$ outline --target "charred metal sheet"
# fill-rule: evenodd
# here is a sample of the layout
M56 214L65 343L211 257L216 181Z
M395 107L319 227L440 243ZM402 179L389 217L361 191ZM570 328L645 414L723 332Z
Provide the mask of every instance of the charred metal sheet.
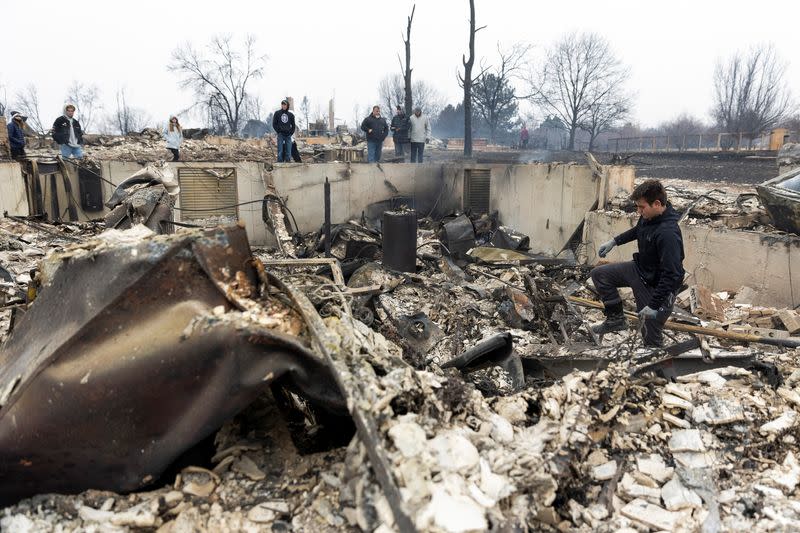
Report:
M475 246L475 230L471 220L467 216L463 214L443 224L442 233L442 240L445 244L451 255L455 259L465 259L468 250Z
M235 321L237 306L249 299L249 315L259 296L259 276L253 265L244 229L232 227L151 237L129 245L80 245L47 260L45 270L50 272L39 295L3 347L4 357L0 364L0 502L4 504L29 495L45 492L77 492L90 488L123 491L135 490L155 480L181 453L219 428L223 422L248 405L276 379L333 411L346 408L329 366L295 336L245 320ZM298 314L298 330L305 328Z
M701 355L688 354L672 357L667 357L632 368L631 375L639 375L650 372L668 379L672 379L682 375L705 371L723 367L732 366L747 368L754 364L755 358L754 354L745 354L732 353L718 355L713 359L708 359Z
M511 377L514 389L520 389L525 384L525 376L520 356L513 351L513 340L510 333L502 333L482 341L459 356L442 365L442 368L456 368L466 373L472 372L493 366L499 366L508 372Z

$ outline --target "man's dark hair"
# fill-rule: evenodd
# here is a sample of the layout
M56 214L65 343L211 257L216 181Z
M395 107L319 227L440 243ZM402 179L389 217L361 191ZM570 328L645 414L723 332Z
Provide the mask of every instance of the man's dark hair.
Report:
M631 195L631 200L635 202L640 199L644 199L648 204L652 205L656 200L660 201L662 205L666 206L667 202L667 194L664 187L660 181L653 179L649 179L635 187Z

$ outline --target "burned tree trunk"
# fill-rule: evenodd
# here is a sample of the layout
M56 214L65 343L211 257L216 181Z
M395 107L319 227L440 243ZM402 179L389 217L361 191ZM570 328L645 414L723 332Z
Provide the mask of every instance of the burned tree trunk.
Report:
M412 70L410 66L411 56L410 38L411 30L415 8L415 3L408 19L406 38L404 39L405 51L405 70L404 74L405 90L405 95L404 104L406 117L410 117L412 112L412 79L411 81Z
M475 13L474 0L470 0L470 26L469 49L469 60L462 55L462 60L464 67L464 74L461 80L464 88L464 100L463 104L465 116L464 141L464 156L472 156L472 100L471 96L473 79L472 76L472 70L475 59L475 35L482 27L475 29Z

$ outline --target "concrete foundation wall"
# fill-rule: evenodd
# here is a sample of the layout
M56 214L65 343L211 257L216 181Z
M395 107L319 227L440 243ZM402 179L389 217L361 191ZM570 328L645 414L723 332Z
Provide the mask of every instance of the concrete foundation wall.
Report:
M15 162L0 162L0 215L6 211L12 215L28 215L29 211L26 191L20 164Z
M594 175L592 169L584 165L552 163L554 164L491 165L491 209L498 211L503 224L530 236L532 252L550 254L558 253L583 220L586 213L598 199L601 187L605 188L607 197L612 196L620 190L633 191L634 168L630 166L605 167L607 178Z
M409 163L383 164L326 163L322 164L276 164L267 177L267 183L274 187L278 195L285 199L288 207L296 218L300 232L318 231L324 222L324 184L327 177L331 186L331 218L333 223L340 223L359 218L364 210L371 204L395 197L410 197L416 209L424 215L434 209L439 212L450 212L461 208L461 199L458 169L439 164L413 164Z
M734 291L743 286L748 286L756 290L757 295L754 304L772 307L793 307L800 303L800 237L787 235L777 236L759 232L730 230L726 228L713 228L707 225L684 225L680 227L683 235L685 256L684 267L687 273L687 283L703 285L714 291ZM634 225L637 219L635 214L630 216L605 212L587 213L583 239L586 253L585 260L590 264L596 264L599 259L596 254L600 245ZM637 250L635 242L614 249L605 259L611 261L628 261Z

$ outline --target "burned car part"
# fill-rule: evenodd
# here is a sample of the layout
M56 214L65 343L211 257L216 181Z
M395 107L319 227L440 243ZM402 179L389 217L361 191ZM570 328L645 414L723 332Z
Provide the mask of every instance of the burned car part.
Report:
M153 481L184 451L213 432L277 380L330 410L341 412L346 408L329 366L289 330L305 331L302 319L278 299L260 307L259 277L253 263L243 227L230 227L204 231L196 230L114 244L102 241L76 246L45 260L46 277L40 294L3 347L5 356L0 365L0 502L6 503L33 494L45 492L77 492L89 488L130 492ZM247 306L247 314L236 311Z

